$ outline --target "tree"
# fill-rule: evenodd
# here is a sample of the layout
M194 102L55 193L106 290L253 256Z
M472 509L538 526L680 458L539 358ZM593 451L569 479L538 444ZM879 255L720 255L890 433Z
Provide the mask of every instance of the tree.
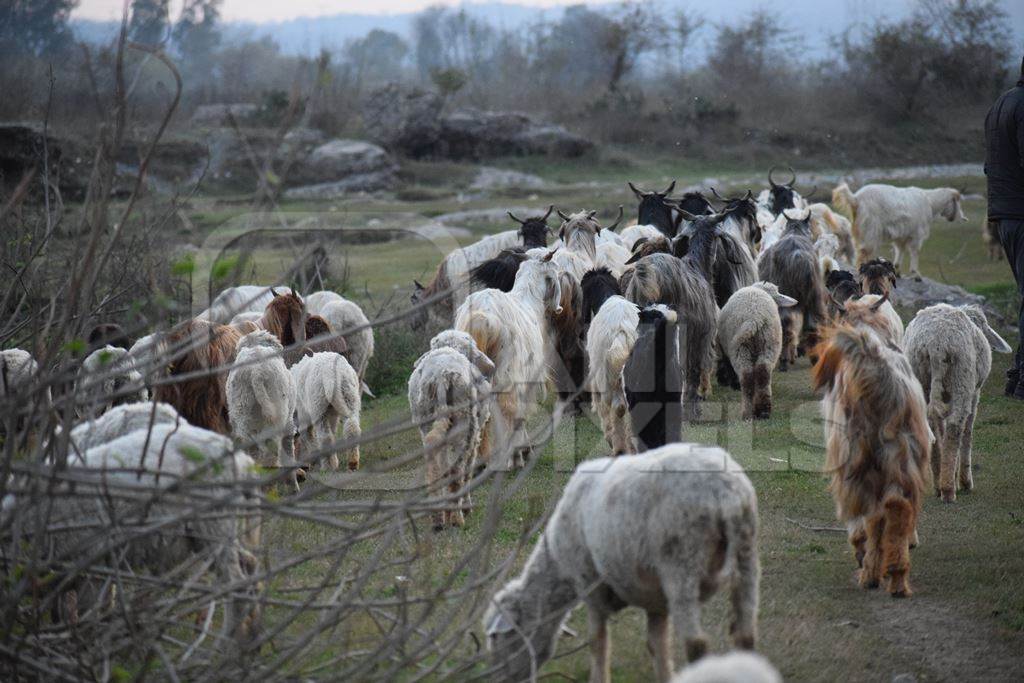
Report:
M182 9L180 17L173 30L173 39L178 52L188 67L195 67L208 63L219 45L221 36L217 25L220 15L220 6L223 0L186 0Z
M364 82L377 83L396 80L401 76L402 64L410 48L400 36L392 32L374 29L361 39L351 41L345 45L345 60L354 73L356 91L360 91Z
M762 85L769 73L788 61L784 47L790 36L783 28L777 16L764 10L757 10L747 22L736 26L724 25L718 27L716 39L708 59L708 66L721 84L728 86Z
M638 3L623 3L618 14L606 23L600 41L602 47L610 57L607 76L607 87L609 92L617 92L622 79L631 73L642 55L662 46L665 40L665 30L661 20L651 5Z
M686 57L696 35L705 26L705 20L698 13L682 9L677 12L675 19L675 24L672 29L678 55L679 62L683 70L686 70Z
M50 55L59 53L69 48L73 43L73 36L68 24L70 14L78 4L78 0L4 0L0 5L0 55L6 56L20 54Z
M169 0L133 0L131 7L128 34L131 39L137 42L152 45L157 45L162 43L166 40L169 23Z

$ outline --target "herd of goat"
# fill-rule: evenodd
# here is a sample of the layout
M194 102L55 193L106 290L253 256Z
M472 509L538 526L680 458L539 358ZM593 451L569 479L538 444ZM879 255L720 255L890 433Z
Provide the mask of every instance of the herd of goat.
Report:
M428 285L414 284L412 324L420 327L432 314L450 324L416 362L407 386L411 415L422 436L426 485L444 502L433 513L434 529L462 526L472 508L471 481L483 471L521 466L533 453L527 423L550 386L557 390L559 410L579 410L587 401L597 414L613 457L584 462L577 468L521 573L494 596L483 622L500 678L529 679L552 654L561 628L572 607L585 602L591 622L591 680L610 680L607 617L628 605L648 612L648 645L659 681L673 677L671 632L684 641L688 660L702 658L708 645L700 623L700 604L722 586L732 591L732 638L741 651L756 645L759 579L757 494L741 467L721 448L682 443L685 430L712 391L712 380L741 391L743 419L771 419L773 374L809 357L814 388L823 394L827 470L838 517L847 526L864 588L885 584L892 596L909 596L910 553L928 480L945 502L972 486L970 444L981 388L991 369L991 350L1010 351L978 307L940 304L920 310L906 328L890 301L902 249L917 275L918 254L934 217L963 218L959 191L868 185L853 194L844 183L833 191L833 204L854 220L821 203L809 203L791 182L777 184L770 173L768 190L731 197L645 191L628 184L639 202L637 224L602 226L596 211L561 212L557 238L549 245L551 213L514 220L519 226L449 253ZM54 437L67 448L67 465L107 473L127 455L146 464L153 487L161 473L185 476L204 467L191 453L226 454L232 466L207 473L213 480L257 482L253 464L275 467L298 490L301 465L338 467L337 450L344 449L349 470L359 469L360 413L366 368L374 350L371 323L357 305L328 290L309 294L245 285L222 292L207 311L172 330L128 341L114 325L97 327L75 387L80 424ZM250 515L218 516L201 537L216 553L218 578L231 582L256 571L260 523ZM702 667L719 666L728 680L780 680L768 662L753 655L734 653L685 668L678 680L702 680ZM29 353L11 348L0 357L2 396L13 396L41 373ZM81 586L62 605L66 620L104 603L103 588ZM168 544L158 559L144 547L134 554L141 569L169 566L197 547ZM243 636L253 622L252 601L242 596L227 611L225 632ZM77 495L57 517L87 514L88 496ZM74 548L86 532L70 530L51 542ZM895 244L894 263L874 256L884 241ZM16 491L3 500L4 514L12 514L22 502ZM34 514L56 513L33 498ZM259 491L243 486L235 492L243 498Z

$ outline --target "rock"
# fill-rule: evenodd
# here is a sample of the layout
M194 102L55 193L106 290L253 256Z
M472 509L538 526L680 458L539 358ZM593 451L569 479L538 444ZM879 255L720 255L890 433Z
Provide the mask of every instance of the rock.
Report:
M541 154L560 157L575 158L585 154L593 148L593 143L582 137L569 132L561 126L553 125L538 125L533 126L522 132L516 137L516 144L527 154Z
M439 147L444 157L456 159L477 159L497 156L538 154L560 156L577 157L591 149L593 144L581 137L570 133L561 126L549 124L538 124L525 114L516 112L495 112L472 109L461 109L441 118L441 126Z
M331 182L295 187L284 191L284 197L291 199L329 199L338 198L350 193L361 192L371 192L389 189L395 186L396 180L394 173L390 172L370 172L353 174L341 180Z
M405 90L394 83L374 91L363 100L361 108L364 128L370 139L390 150L414 158L418 158L431 155L436 151L440 130L439 118L444 101L438 94L417 89Z
M964 304L977 304L983 307L990 321L1003 322L1003 315L987 305L986 300L983 296L971 293L958 286L941 283L928 278L923 278L919 281L913 278L900 278L892 291L891 298L894 305L899 308L916 313L920 309L939 303L946 303L954 306Z
M385 150L374 144L362 141L343 139L334 139L315 148L304 162L307 172L313 173L322 180L341 180L353 174L362 174L386 171L394 172L397 167Z
M251 120L259 114L259 104L237 103L234 104L215 104L201 105L197 107L191 118L191 124L198 125L217 126L230 125L230 119L229 114L233 115L238 124Z
M512 188L521 189L539 189L546 186L545 181L538 176L513 170L483 166L479 168L476 176L470 185L470 190L488 190Z

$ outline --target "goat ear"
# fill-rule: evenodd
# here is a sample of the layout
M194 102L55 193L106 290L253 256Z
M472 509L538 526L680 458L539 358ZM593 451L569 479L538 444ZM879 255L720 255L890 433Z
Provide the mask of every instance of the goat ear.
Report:
M793 298L780 293L773 295L774 300L779 307L786 308L796 306L799 302Z
M510 632L514 630L514 624L499 611L494 616L486 628L486 635L489 636L502 634Z

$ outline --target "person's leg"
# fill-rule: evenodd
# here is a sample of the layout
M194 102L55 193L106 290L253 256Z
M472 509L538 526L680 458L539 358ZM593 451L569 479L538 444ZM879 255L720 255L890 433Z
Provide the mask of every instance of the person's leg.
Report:
M1018 347L1015 357L1015 365L1007 373L1007 380L1006 393L1024 400L1024 384L1022 374L1024 370L1024 221L1016 220L1001 220L999 224L999 238L1016 281L1022 301L1018 316Z

